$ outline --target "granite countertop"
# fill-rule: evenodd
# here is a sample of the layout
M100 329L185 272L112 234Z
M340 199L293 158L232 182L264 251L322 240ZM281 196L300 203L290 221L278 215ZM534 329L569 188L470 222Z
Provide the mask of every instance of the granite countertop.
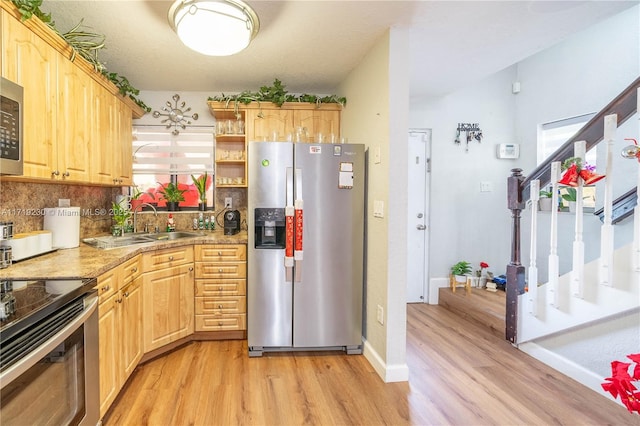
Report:
M96 277L140 253L150 252L163 249L188 245L207 244L247 244L247 232L243 231L235 235L225 235L222 229L201 236L170 241L153 242L106 250L95 248L81 242L79 248L61 249L48 254L18 262L4 269L0 269L0 279L7 280L19 280L65 278L71 279Z

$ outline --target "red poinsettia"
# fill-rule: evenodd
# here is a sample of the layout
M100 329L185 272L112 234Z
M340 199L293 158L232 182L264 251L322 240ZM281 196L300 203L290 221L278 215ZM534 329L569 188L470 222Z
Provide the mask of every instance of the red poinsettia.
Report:
M485 262L480 262L480 268L482 269L487 268L490 266Z
M620 397L621 401L630 412L635 412L640 414L640 392L636 386L640 384L640 353L638 354L631 354L626 357L634 362L628 363L617 361L612 361L611 365L612 371L612 377L606 378L607 382L601 384L604 390L610 393L615 398Z

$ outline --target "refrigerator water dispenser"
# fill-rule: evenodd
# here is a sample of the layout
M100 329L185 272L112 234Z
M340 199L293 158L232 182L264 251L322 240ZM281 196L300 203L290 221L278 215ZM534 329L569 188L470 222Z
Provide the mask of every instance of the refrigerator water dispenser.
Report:
M285 212L283 208L256 208L254 217L255 229L255 248L264 249L285 249Z

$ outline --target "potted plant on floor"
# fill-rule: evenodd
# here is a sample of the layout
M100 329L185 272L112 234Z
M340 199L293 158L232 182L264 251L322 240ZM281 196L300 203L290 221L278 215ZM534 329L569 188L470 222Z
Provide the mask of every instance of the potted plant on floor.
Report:
M184 201L184 192L186 192L186 189L179 189L178 184L170 182L165 185L158 183L162 186L158 191L166 202L168 211L177 211L179 202Z
M459 261L451 267L451 275L454 276L456 282L465 283L467 278L467 275L471 274L472 270L470 262L464 261Z
M205 211L207 206L206 192L208 175L206 171L201 176L197 178L192 174L191 177L199 195L199 204L198 206L200 211Z
M539 199L538 203L540 212L541 211L551 211L552 207L552 195L553 195L551 191L541 190L540 189L539 195Z

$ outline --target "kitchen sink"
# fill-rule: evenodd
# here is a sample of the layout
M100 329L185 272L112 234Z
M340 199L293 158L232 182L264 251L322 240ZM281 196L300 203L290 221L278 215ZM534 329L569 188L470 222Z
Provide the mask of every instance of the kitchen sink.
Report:
M133 245L176 240L186 238L191 238L205 235L204 233L192 232L182 232L165 232L145 234L126 234L120 237L106 236L82 239L84 243L99 249L111 249L124 247Z
M179 231L177 232L163 232L157 233L145 234L145 237L150 239L154 241L171 240L196 237L206 235L203 233Z

